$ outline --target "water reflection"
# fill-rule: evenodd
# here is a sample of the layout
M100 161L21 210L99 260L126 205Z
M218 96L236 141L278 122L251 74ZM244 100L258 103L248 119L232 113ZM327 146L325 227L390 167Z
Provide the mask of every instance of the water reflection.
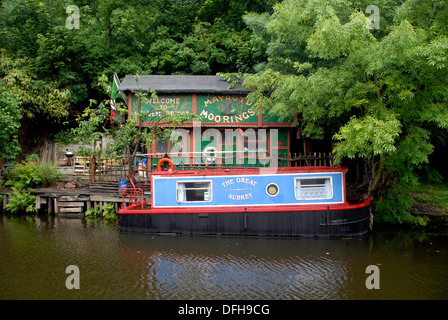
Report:
M116 222L98 219L67 219L49 216L27 217L12 217L0 216L0 299L9 299L273 299L448 299L448 238L446 232L402 231L395 230L378 232L361 239L281 239L190 236L142 235L120 233ZM367 265L378 265L381 271L381 290L368 290L365 285ZM77 265L80 270L80 290L68 290L65 286L66 275L65 270L68 265Z
M353 280L357 265L363 258L369 242L362 239L333 240L313 239L269 239L247 238L190 237L186 236L176 237L120 234L122 260L135 263L134 269L142 271L135 280L142 287L154 294L154 299L309 299L349 299L347 284Z

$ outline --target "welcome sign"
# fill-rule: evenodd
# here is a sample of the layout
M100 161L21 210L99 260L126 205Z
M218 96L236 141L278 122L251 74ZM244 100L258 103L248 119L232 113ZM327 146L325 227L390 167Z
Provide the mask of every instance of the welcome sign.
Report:
M142 112L146 114L145 122L152 122L159 121L161 116L163 115L161 109L169 110L169 112L182 112L184 113L192 111L192 95L170 95L168 96L163 96L151 97L147 99L141 98L141 107ZM133 96L133 108L136 109L138 101L136 96Z

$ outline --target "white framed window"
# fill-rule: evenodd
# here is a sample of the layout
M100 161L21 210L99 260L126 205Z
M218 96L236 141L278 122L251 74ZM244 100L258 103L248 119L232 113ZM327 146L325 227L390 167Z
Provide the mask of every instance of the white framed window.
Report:
M212 201L212 180L202 181L176 181L177 187L177 202L181 203L192 202L208 202Z
M332 177L295 177L295 196L297 200L308 200L329 199L333 199L333 190Z

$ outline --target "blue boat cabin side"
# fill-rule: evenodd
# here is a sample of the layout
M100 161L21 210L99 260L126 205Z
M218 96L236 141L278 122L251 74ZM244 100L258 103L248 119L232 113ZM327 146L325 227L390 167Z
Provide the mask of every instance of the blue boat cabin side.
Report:
M341 167L315 167L311 168L268 168L246 169L228 169L201 171L153 172L151 178L152 191L151 208L155 209L170 208L206 208L210 209L227 207L231 210L238 207L248 208L261 206L267 210L273 209L278 206L290 206L298 210L298 206L334 205L346 203L345 186L345 174L348 169Z

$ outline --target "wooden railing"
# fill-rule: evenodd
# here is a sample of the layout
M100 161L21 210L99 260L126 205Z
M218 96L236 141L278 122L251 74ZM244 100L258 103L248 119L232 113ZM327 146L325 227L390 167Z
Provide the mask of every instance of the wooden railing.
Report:
M299 152L298 156L295 152L293 155L290 153L288 158L279 158L279 161L283 164L287 164L282 166L292 167L309 166L333 166L333 157L331 152L327 153L315 153L308 155L303 155Z
M115 158L100 158L81 156L75 156L73 162L74 160L73 169L73 176L79 176L90 177L90 182L109 181L117 181L121 178L127 178L128 174L128 169L123 157ZM94 166L90 165L94 162Z
M171 154L157 153L159 154L140 154L135 157L133 168L142 170L137 173L144 180L147 172L155 171L159 160L167 156L171 158L175 164L176 170L202 169L208 168L237 167L243 168L252 167L265 167L270 165L270 162L264 158L258 160L250 157L246 152L243 157L234 154L234 155L219 159L219 155L199 153L193 153L183 154L182 156ZM106 181L113 182L118 181L122 178L129 178L128 166L123 158L102 158L82 157L74 156L73 176L80 176L89 177L90 182L102 182ZM317 153L305 155L293 153L285 157L277 156L278 167L324 166L333 166L333 157L331 153ZM90 166L94 160L95 166Z

